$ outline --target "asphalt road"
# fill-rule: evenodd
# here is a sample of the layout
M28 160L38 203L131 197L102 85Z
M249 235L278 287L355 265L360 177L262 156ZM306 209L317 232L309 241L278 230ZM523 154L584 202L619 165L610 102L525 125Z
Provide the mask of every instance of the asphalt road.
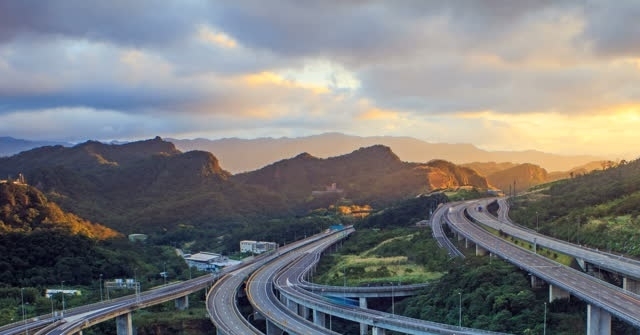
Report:
M472 201L452 207L452 212L447 213L446 218L452 228L490 252L499 256L540 278L567 291L573 295L589 303L604 309L635 326L640 327L640 296L636 295L577 270L565 266L505 241L468 220L464 214L464 208L477 206L477 202Z
M497 199L483 200L474 203L468 204L467 209L469 214L479 222L494 229L501 230L507 234L532 243L536 242L537 245L579 258L598 266L599 268L640 280L640 261L623 257L623 256L588 248L564 241L552 238L538 233L534 230L522 227L513 223L508 217L508 205L506 199L502 198ZM487 204L494 200L498 201L500 207L498 219L484 210L480 212L476 210L479 205L485 208Z

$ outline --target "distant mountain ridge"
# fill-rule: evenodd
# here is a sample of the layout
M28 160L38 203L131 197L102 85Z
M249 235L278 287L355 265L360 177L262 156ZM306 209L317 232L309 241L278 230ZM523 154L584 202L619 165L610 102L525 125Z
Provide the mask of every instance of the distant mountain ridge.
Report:
M482 189L489 188L486 179L470 169L459 167L452 163L441 160L436 160L423 164L402 162L390 148L382 145L360 148L349 154L326 158L317 158L305 152L293 158L282 160L255 171L234 175L234 179L244 184L257 185L285 194L290 198L304 198L309 196L313 190L321 190L326 186L334 183L355 200L368 203L384 197L403 198L439 189L454 188L462 186L471 186Z
M434 190L461 186L488 187L486 179L470 169L459 167L449 162L439 160L428 163L405 163L388 147L381 145L360 148L348 154L326 158L319 158L303 153L272 163L261 169L236 175L224 170L216 157L210 152L196 150L183 153L172 143L157 137L153 139L117 145L88 141L69 148L61 146L41 147L9 157L0 158L0 175L24 174L27 181L50 196L64 208L93 221L101 222L123 233L143 232L164 230L169 231L192 225L208 225L222 234L232 224L242 224L250 218L279 216L325 207L336 202L330 197L314 197L313 192L335 183L345 195L354 201L380 205Z
M266 138L250 139L228 138L216 140L200 139L187 140L183 139L167 139L175 144L178 149L185 151L198 149L212 152L219 158L225 168L234 173L254 170L279 160L294 156L302 152L307 152L315 157L326 158L346 154L362 147L367 147L379 144L390 147L403 161L412 162L427 162L434 159L441 159L458 164L480 161L511 162L516 164L529 163L538 165L549 171L567 171L575 167L594 161L603 160L599 157L586 155L568 156L559 155L530 150L526 151L486 151L469 144L428 143L411 137L396 137L384 136L364 137L352 136L339 133L326 133L318 135L295 138Z
M73 145L70 143L54 141L34 141L22 139L19 139L7 136L0 136L0 157L13 155L23 151L29 150L37 147L58 145L67 146Z
M424 163L434 159L441 159L458 164L474 162L510 162L515 164L530 163L538 165L549 171L566 171L593 161L601 161L601 157L586 155L568 156L552 154L532 150L524 151L488 151L480 149L471 144L459 144L431 143L408 137L377 136L369 137L352 136L339 133L324 133L324 134L293 138L263 138L251 139L227 138L215 140L203 139L166 139L176 145L176 148L184 152L194 150L210 151L220 160L227 170L233 173L245 172L258 169L279 160L286 159L305 152L320 158L325 158L347 154L361 147L367 147L380 144L390 147L403 161ZM13 155L20 152L43 146L59 146L72 147L72 143L22 140L9 137L0 137L0 157ZM108 144L125 144L130 142L113 141Z
M574 168L568 171L563 171L549 172L545 169L537 165L528 163L520 164L516 164L508 162L499 163L493 162L476 162L465 164L461 166L475 170L481 175L486 177L489 184L507 193L515 188L516 192L524 191L534 186L558 180L586 174L603 168L611 161L595 161Z

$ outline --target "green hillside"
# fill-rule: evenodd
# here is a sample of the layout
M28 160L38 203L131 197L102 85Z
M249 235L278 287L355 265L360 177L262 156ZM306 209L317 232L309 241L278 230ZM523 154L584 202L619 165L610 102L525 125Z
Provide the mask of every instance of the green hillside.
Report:
M148 140L117 145L90 141L71 147L53 146L38 148L13 156L0 159L0 175L14 176L23 173L28 183L38 188L63 208L91 221L100 222L124 234L144 232L160 243L181 243L196 240L201 244L224 238L223 245L233 245L229 236L249 226L268 231L279 226L268 227L269 222L295 216L303 216L312 210L333 206L343 198L357 205L371 205L378 208L435 189L463 186L486 188L486 180L471 170L443 161L436 161L424 164L402 162L389 148L380 145L357 150L347 155L323 159L304 154L274 163L259 170L237 175L233 175L223 169L212 153L201 151L180 152L173 144L158 137ZM337 192L326 192L326 187L335 183Z
M597 248L636 256L640 256L640 249L637 244L640 240L640 159L628 163L623 162L617 166L583 175L578 175L573 178L555 182L537 192L516 198L510 215L515 221L532 227L536 227L536 216L541 232L555 237Z

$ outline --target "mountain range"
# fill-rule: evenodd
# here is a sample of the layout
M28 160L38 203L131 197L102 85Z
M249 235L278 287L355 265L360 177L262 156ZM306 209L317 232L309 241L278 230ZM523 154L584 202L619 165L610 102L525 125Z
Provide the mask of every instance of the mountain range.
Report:
M6 156L10 156L18 153L24 151L43 146L59 145L68 146L72 146L71 143L56 141L36 141L21 139L17 139L12 137L4 136L0 136L0 157Z
M218 159L228 172L235 173L252 171L280 160L293 157L303 152L307 152L315 157L326 158L347 154L361 147L368 147L378 144L388 146L402 161L413 162L427 162L434 159L442 159L458 164L477 162L508 162L516 164L529 163L537 165L552 173L556 171L566 171L593 161L600 161L604 158L587 155L556 155L533 150L523 151L489 151L480 149L470 144L430 143L409 137L374 136L370 137L351 136L339 133L327 133L313 136L291 138L266 138L248 139L230 138L214 140L204 139L167 139L183 152L197 150L212 152ZM74 144L62 142L33 141L0 136L0 157L13 155L23 151L43 146L60 145L71 148ZM122 144L126 142L112 142L109 144Z
M487 180L473 170L442 160L435 160L428 163L405 163L388 147L381 145L360 148L348 154L327 158L320 158L304 153L272 163L260 169L235 175L223 169L217 158L210 152L195 150L182 153L173 143L157 138L122 144L104 144L93 140L70 147L60 145L40 147L8 157L0 158L0 176L15 176L21 173L26 177L27 183L41 190L63 208L94 222L100 222L123 233L175 231L185 227L209 227L221 233L235 225L247 224L265 218L289 215L331 205L339 198L346 197L356 203L382 205L430 191L461 186L471 186L483 189L488 187ZM244 156L245 152L237 152L237 156Z
M324 158L346 154L362 147L367 147L379 144L387 146L403 161L412 162L427 162L434 159L441 159L457 164L476 162L509 162L517 164L528 163L538 165L549 171L566 171L593 161L599 161L604 158L587 155L577 155L569 156L546 153L534 150L520 151L488 151L480 149L470 144L458 144L430 143L409 137L374 136L370 137L351 136L339 133L327 133L319 135L294 138L269 138L247 139L231 138L215 140L201 139L188 140L184 139L167 139L175 144L177 148L183 151L196 150L202 150L215 153L227 170L235 173L255 170L276 161L297 155L302 152L307 152L316 157Z

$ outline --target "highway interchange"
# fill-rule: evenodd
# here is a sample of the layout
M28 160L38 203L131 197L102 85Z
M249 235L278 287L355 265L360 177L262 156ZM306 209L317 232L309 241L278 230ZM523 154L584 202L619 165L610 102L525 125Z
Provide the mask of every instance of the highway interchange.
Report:
M326 305L326 301L305 288L304 274L301 269L308 269L318 256L324 242L312 243L326 236L318 236L280 249L277 254L266 255L236 268L226 269L219 280L209 275L183 282L165 286L133 296L67 310L64 323L54 324L50 315L0 327L0 335L25 333L27 326L31 331L50 325L46 334L72 334L107 319L158 303L171 300L213 285L207 299L207 309L220 334L262 334L239 312L236 302L238 289L252 273L256 273L248 283L247 291L254 307L268 318L270 313L284 313L274 318L277 327L288 328L292 333L305 334L335 334L328 329L321 330L309 320L299 317L276 299L272 289L275 282L282 295L294 300L305 299L327 313L340 307L343 314L355 313L352 320L374 326L382 321L388 329L393 329L389 320L399 316L390 317L387 313ZM638 278L636 274L640 265L636 261L551 239L511 223L506 216L506 204L502 200L499 219L477 210L478 206L486 206L487 200L443 205L434 215L433 224L434 237L444 246L448 247L452 256L459 256L461 252L454 248L437 223L446 222L454 231L471 240L490 252L504 258L539 278L559 287L593 305L600 307L635 326L640 328L640 296L571 268L504 241L471 221L469 217L483 224L532 242L534 237L538 245L579 257L588 262L616 272ZM411 319L402 321L406 326L416 322L416 328L425 322ZM471 330L470 334L477 334L483 331ZM312 244L293 253L288 252ZM441 333L454 333L449 329ZM271 261L273 266L264 266ZM423 334L417 331L409 333Z

